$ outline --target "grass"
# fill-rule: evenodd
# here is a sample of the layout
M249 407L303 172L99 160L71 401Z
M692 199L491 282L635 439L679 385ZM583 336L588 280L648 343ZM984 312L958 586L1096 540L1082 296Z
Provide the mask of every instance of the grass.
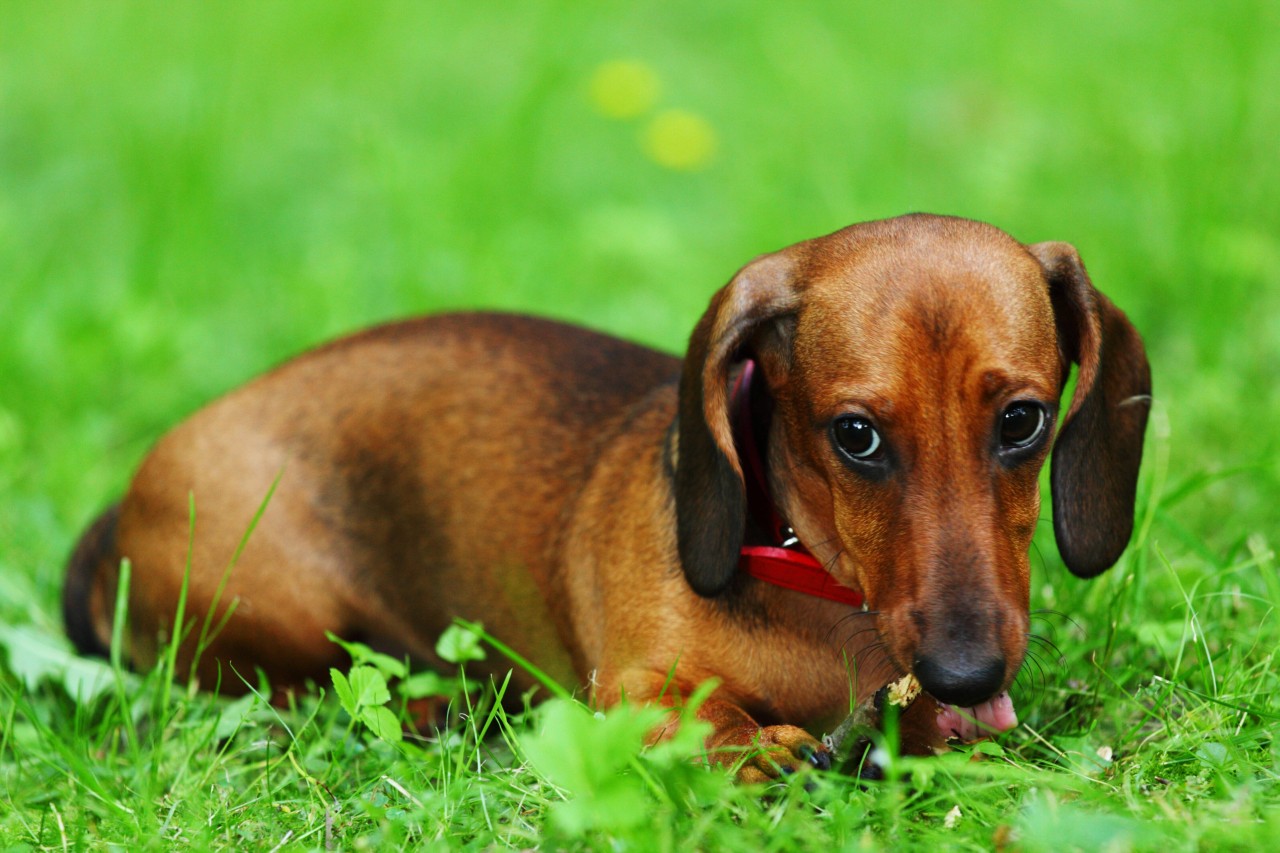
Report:
M1276 509L1280 497L1280 175L1280 12L1269 2L1165 3L1157 11L1089 0L1029 5L992 1L911 11L891 4L616 4L430 5L6 3L0 36L0 653L0 826L0 849L172 848L598 847L648 849L925 847L1048 849L1266 849L1279 836ZM920 209L985 218L1026 240L1067 239L1078 245L1097 284L1127 311L1148 340L1158 396L1142 478L1138 536L1118 567L1091 583L1068 577L1045 530L1033 554L1036 631L1047 638L1015 694L1024 723L984 754L898 764L896 780L864 789L834 774L762 790L735 786L669 750L642 751L643 715L593 716L563 701L512 716L495 709L496 685L455 685L455 714L446 729L396 743L374 735L364 708L399 710L402 697L371 690L360 703L306 695L291 709L193 694L154 673L131 674L67 655L56 610L63 561L84 523L119 493L150 442L187 412L290 354L341 332L411 313L475 305L553 314L678 352L712 291L752 255L856 221ZM598 69L621 60L639 63L610 83Z

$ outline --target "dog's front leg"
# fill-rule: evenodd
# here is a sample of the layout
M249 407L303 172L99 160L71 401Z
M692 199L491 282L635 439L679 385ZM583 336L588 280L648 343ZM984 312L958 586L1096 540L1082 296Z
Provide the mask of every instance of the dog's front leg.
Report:
M708 760L736 772L738 780L744 782L763 782L807 768L830 769L832 755L821 742L802 728L792 725L761 725L730 692L721 687L698 706L695 717L713 727L705 741ZM655 673L649 676L627 678L625 694L629 702L645 702L671 708L670 720L652 734L656 742L673 735L685 700L693 691L685 685L675 684L668 674ZM597 700L607 700L609 693L597 690Z
M736 703L713 696L698 709L697 717L714 727L706 742L710 759L718 764L737 769L738 780L745 782L761 782L808 767L830 769L831 763L830 754L818 740L802 728L791 725L761 725Z

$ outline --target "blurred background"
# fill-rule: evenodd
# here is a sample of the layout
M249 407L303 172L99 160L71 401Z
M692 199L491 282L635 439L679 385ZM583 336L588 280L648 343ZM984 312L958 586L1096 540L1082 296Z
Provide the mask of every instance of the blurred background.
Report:
M0 14L0 620L53 624L62 562L87 519L119 494L147 446L187 412L288 356L334 335L407 314L472 306L553 314L678 353L712 292L752 256L862 220L919 210L987 219L1025 242L1052 239L1075 243L1099 287L1127 311L1149 344L1157 396L1145 482L1162 495L1153 536L1175 565L1226 562L1277 537L1280 452L1280 4L1244 0L1119 4L1105 0L915 4L723 2L342 4L307 2L201 4L6 2Z

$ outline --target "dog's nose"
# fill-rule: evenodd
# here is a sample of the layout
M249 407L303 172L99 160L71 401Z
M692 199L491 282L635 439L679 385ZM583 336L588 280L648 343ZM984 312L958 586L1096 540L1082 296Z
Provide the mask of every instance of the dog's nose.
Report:
M916 660L914 667L914 673L924 690L941 702L960 707L973 707L991 698L1001 690L1005 672L1005 661L1001 658L985 658L973 661L960 657L945 660L936 655L925 655Z

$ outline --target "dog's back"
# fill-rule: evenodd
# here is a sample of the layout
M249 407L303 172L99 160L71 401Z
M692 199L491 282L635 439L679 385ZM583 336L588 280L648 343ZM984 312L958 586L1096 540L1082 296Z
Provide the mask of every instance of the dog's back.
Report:
M552 321L497 314L457 314L387 324L315 349L216 401L166 435L147 458L122 503L103 514L85 534L70 560L63 607L70 636L82 652L103 653L108 646L118 563L126 555L138 569L132 578L132 658L141 666L155 659L157 632L167 629L179 591L191 528L188 495L195 501L188 616L202 623L209 603L235 604L236 616L218 636L209 659L220 658L248 676L257 665L282 681L321 676L340 656L324 638L325 629L430 660L430 639L460 614L502 626L503 637L528 653L551 654L541 665L570 684L578 680L563 650L564 613L546 611L566 598L554 568L568 511L598 449L630 407L666 384L673 404L678 360L634 344ZM220 596L222 576L278 475L280 482ZM491 611L477 614L466 604L487 601ZM189 637L182 658L194 651Z

